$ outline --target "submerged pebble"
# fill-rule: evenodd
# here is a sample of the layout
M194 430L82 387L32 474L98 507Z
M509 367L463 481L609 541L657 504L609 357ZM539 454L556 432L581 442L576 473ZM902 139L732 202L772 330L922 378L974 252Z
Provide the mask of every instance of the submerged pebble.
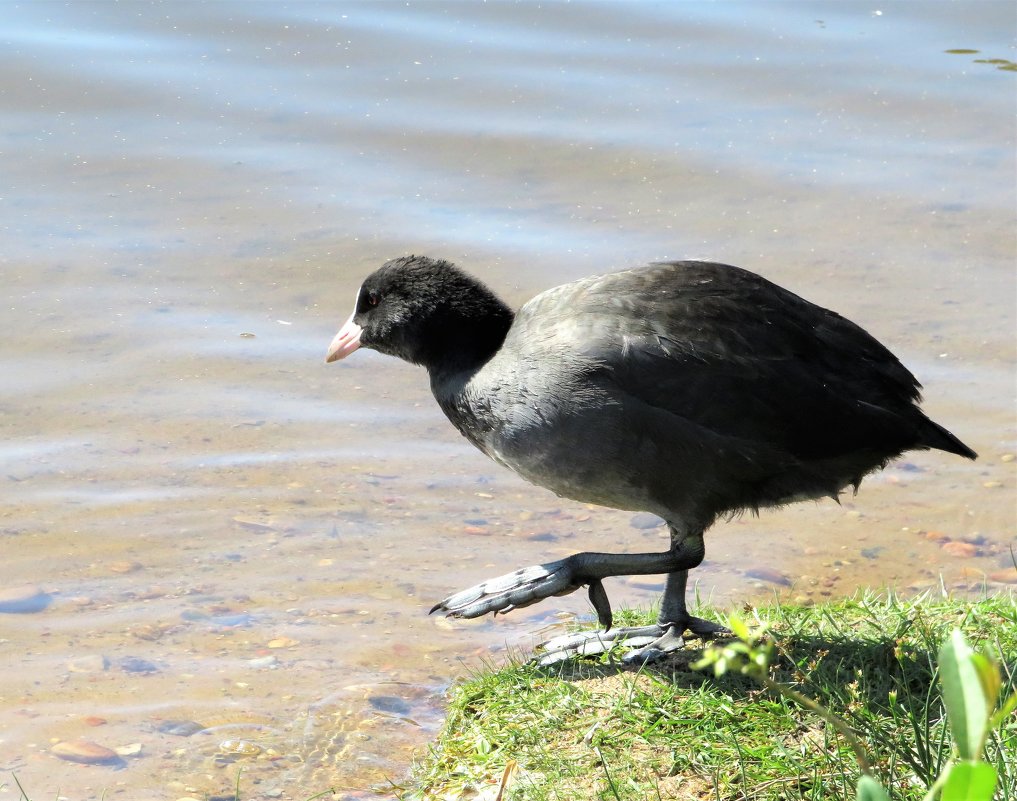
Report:
M205 726L194 721L179 719L168 719L160 722L155 728L158 732L175 736L187 737L204 730Z
M141 570L144 566L137 561L121 560L113 562L109 565L109 571L120 574L125 574L135 572Z
M373 696L369 696L367 700L371 707L379 711L399 715L409 715L411 711L410 705L404 700L396 696L386 695L377 695Z
M69 661L67 666L69 671L77 673L97 673L105 671L108 667L109 663L105 656L98 654L92 654L75 658Z
M100 764L118 761L119 757L115 751L88 740L78 739L76 740L58 742L50 749L53 754L64 760L86 764Z
M228 739L220 742L218 746L219 755L230 757L247 757L256 756L261 753L263 749L258 745L252 741L240 739Z
M951 541L943 544L942 549L951 556L961 558L970 558L978 555L978 548L973 544L967 542L955 541Z
M219 628L231 629L249 626L253 623L254 618L251 614L243 612L243 613L220 614L210 618L209 623L213 626Z
M277 530L277 526L269 519L259 519L241 516L235 516L232 521L242 528L257 533L265 533Z
M987 573L989 579L995 582L1017 584L1017 568L1010 568Z
M755 567L744 571L747 577L756 579L783 586L791 586L792 582L786 575L774 569L766 567Z
M130 656L119 659L119 666L124 672L146 674L159 672L159 668L154 663L138 657Z
M23 586L0 590L0 612L7 613L30 613L42 611L47 607L52 599L50 595L37 586L32 585Z
M653 529L663 525L666 522L658 516L650 513L637 513L631 517L629 522L630 526L637 529L646 530Z

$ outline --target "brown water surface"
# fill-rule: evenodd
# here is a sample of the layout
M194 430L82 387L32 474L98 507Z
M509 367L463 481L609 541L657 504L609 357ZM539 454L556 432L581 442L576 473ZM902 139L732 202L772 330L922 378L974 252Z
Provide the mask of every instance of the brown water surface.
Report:
M482 578L580 550L660 550L665 536L627 513L587 507L527 485L470 449L439 414L421 370L365 352L329 367L321 359L363 276L384 260L411 250L454 259L517 303L553 284L662 257L706 257L743 265L854 319L891 346L926 384L927 411L982 454L974 465L943 453L916 453L866 481L858 495L735 519L709 532L707 563L695 572L701 596L721 604L780 597L807 602L872 588L1005 592L1017 579L1010 553L1016 533L1014 73L976 59L1013 58L1014 11L1008 3L896 5L881 13L855 3L667 5L105 4L6 6L0 65L2 284L0 606L29 611L0 612L0 794L16 797L11 772L33 797L168 799L227 795L241 770L243 799L303 798L332 786L351 798L400 778L439 725L443 688L507 647L526 649L571 615L591 612L583 597L563 598L492 620L451 623L426 616L433 602ZM124 753L99 765L56 757L51 746L81 739ZM646 577L609 585L614 605L653 603L663 584Z

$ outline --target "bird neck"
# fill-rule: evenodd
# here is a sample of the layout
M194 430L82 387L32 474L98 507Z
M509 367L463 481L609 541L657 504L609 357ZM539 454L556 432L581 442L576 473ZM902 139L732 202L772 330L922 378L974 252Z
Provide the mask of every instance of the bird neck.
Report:
M514 319L514 312L498 298L489 298L484 304L483 312L478 314L476 309L471 309L468 315L445 317L439 327L428 332L426 343L420 354L420 361L428 370L433 384L461 374L472 374L484 366L500 350Z

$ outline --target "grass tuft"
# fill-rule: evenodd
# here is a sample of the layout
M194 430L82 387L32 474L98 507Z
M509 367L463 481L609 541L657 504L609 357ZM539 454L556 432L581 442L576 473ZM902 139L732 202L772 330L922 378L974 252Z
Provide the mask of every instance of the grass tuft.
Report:
M413 788L405 791L404 799L489 799L546 801L670 799L704 801L763 800L854 801L859 769L849 743L818 715L784 697L765 691L749 678L731 672L719 678L690 668L703 653L694 646L657 665L629 669L610 655L596 661L573 661L545 669L524 661L483 671L452 689L448 719L439 740L415 771ZM995 651L1003 668L1002 698L1013 692L1017 683L1017 605L1012 597L992 597L977 601L925 596L906 600L893 595L867 593L852 599L808 607L774 606L750 610L746 615L769 621L777 655L770 677L819 702L849 723L864 742L875 774L895 799L919 801L951 758L952 746L937 682L936 654L951 629L959 626L973 646ZM1017 801L1017 720L1011 714L990 734L985 755L999 773L998 801ZM504 778L510 772L515 778L506 789Z

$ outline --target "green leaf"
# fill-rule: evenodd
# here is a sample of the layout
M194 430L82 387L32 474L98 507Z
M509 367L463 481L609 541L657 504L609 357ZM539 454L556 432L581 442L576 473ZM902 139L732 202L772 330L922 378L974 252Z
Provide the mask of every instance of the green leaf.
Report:
M1017 691L1005 700L998 710L992 717L990 721L990 728L995 728L1001 725L1007 717L1017 710Z
M975 652L971 656L972 662L977 671L979 679L982 685L984 695L991 711L999 695L1001 684L1001 678L998 666L985 654Z
M746 622L738 615L732 614L728 620L728 625L734 635L741 640L748 642L750 639L750 633Z
M942 790L941 801L992 801L997 777L994 767L984 762L962 761L951 766Z
M955 628L940 650L939 659L939 668L944 700L955 744L962 760L976 760L980 755L987 730L990 711L995 699L986 699L974 653L959 630Z
M890 801L888 794L880 784L870 776L866 775L862 775L859 779L857 786L857 801Z

